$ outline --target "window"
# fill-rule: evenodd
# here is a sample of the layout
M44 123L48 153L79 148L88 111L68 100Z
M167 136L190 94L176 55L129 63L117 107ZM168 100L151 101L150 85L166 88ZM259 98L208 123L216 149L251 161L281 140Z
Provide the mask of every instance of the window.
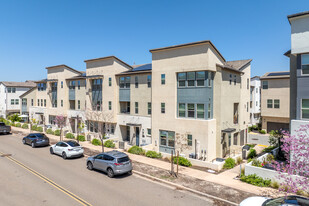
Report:
M196 72L196 76L197 86L205 86L205 72L203 71L201 72Z
M304 119L309 119L309 99L302 99L301 112L301 118Z
M120 77L120 88L130 88L130 82L131 78L129 77Z
M43 107L43 99L41 99L41 107Z
M151 86L151 75L148 75L147 78L147 83L149 89Z
M63 107L63 100L61 100L61 107Z
M16 88L13 87L12 89L12 93L15 93L16 92Z
M249 78L247 78L247 89L249 90L250 85Z
M46 107L46 99L44 99L44 107Z
M187 137L187 142L188 146L192 146L192 135L188 134Z
M112 79L113 78L109 77L109 86L112 86Z
M276 99L274 101L274 108L280 108L280 100Z
M208 104L208 119L211 119L211 104Z
M61 81L61 88L63 88L63 81Z
M14 99L11 99L11 105L14 105L15 102Z
M135 114L138 114L138 102L135 102Z
M175 146L175 132L167 131L160 131L160 146L170 147L174 148Z
M189 72L187 73L188 87L194 87L195 85L195 72Z
M15 99L15 105L19 105L19 99Z
M267 101L267 108L273 108L273 100L269 99Z
M165 85L165 74L161 74L161 85Z
M256 88L256 93L258 93L258 88Z
M309 54L302 54L301 57L301 64L302 74L304 74L309 75Z
M34 104L34 100L32 98L31 100L31 106L35 105Z
M186 108L185 103L179 103L178 112L178 116L181 117L185 117L186 115L185 116L186 110Z
M130 84L131 78L129 77L125 77L125 86L126 88L130 88Z
M45 91L46 89L46 83L38 83L37 85L38 91Z
M262 81L262 88L264 89L268 89L268 81Z
M151 102L148 102L148 115L151 115Z
M161 113L165 113L165 103L161 103Z
M205 111L204 113L204 104L197 104L197 118L201 118L204 119L205 118L204 115Z
M256 106L258 106L258 101L256 101Z
M115 130L115 128L114 124L111 124L111 134L114 134Z
M138 76L135 76L135 88L138 88Z
M74 90L75 88L75 81L70 81L69 84L69 89L70 89Z
M26 105L25 106L27 105L27 100L28 99L24 98L22 100L22 105Z
M77 83L78 83L78 90L80 90L81 83L79 79Z
M80 100L78 100L78 108L80 111Z
M193 104L187 104L188 108L187 106L188 110L187 111L187 117L189 117L194 118L195 116L195 105Z
M12 93L12 88L8 87L7 90L8 93Z
M178 73L178 87L185 87L186 85L186 73Z
M212 72L208 72L208 87L211 87L212 85L212 75L213 73Z
M108 102L109 110L112 110L112 102L110 101Z
M234 75L234 85L236 85L236 75Z
M37 106L40 106L40 99L38 99L37 102Z
M151 129L149 128L147 128L147 135L151 136Z
M230 77L229 82L230 86L232 83L232 74L230 74L229 77Z
M124 88L125 82L124 84L125 80L125 77L120 77L120 88Z
M247 107L247 112L249 112L249 102L247 102L246 109Z

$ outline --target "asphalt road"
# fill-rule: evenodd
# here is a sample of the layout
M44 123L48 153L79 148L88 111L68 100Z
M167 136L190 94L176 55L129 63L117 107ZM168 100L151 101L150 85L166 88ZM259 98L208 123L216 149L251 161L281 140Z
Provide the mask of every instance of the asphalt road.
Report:
M0 205L66 205L124 205L128 206L149 205L159 206L204 205L214 205L213 200L198 196L191 193L177 190L177 189L153 182L135 175L125 175L114 178L108 178L104 173L97 171L89 171L86 167L85 162L86 158L81 158L65 160L58 156L49 154L49 147L35 148L22 144L21 140L23 136L15 135L0 135L0 155L5 154L12 154L8 157L0 157Z

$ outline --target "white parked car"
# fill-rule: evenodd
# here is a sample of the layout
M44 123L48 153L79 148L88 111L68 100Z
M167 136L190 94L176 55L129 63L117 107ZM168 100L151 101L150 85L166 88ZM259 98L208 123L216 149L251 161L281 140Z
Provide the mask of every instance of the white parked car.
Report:
M266 197L260 197L256 196L254 197L250 197L242 201L239 206L299 206L309 206L309 199L303 197L297 196L290 196L275 198L271 199Z
M63 158L64 159L83 156L83 152L84 152L83 148L75 141L69 140L71 141L62 141L55 144L50 147L50 153L53 154L61 155Z

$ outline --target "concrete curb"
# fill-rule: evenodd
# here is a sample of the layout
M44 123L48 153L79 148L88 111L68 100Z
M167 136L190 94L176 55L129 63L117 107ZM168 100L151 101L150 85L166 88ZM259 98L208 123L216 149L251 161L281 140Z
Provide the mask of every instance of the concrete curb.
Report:
M174 183L155 177L152 176L135 170L132 171L134 171L133 174L137 174L138 175L152 180L158 182L172 186L178 189L185 190L195 194L198 195L206 197L217 200L223 202L228 203L228 204L237 206L240 204L232 202L215 196L205 193L199 191Z

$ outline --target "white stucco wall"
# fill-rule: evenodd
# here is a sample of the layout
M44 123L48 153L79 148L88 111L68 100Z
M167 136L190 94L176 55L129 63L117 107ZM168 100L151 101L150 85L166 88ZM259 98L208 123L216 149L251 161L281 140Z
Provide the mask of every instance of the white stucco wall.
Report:
M307 15L303 16L297 17L290 19L291 25L291 53L293 54L304 53L309 52L309 15Z

